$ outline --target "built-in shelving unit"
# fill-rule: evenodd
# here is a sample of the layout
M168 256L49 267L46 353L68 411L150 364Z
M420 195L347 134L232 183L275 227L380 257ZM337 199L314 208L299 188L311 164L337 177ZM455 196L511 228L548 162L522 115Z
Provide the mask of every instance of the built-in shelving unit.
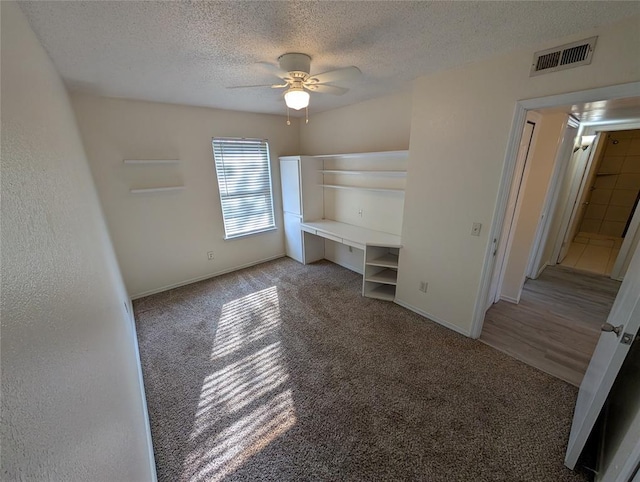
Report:
M152 165L173 164L178 164L181 160L171 159L126 159L122 161L126 165Z
M363 296L386 300L394 300L397 282L398 266L399 248L386 246L374 245L367 245L365 249L365 262L363 282Z
M404 193L404 179L407 175L406 168L406 162L408 158L408 151L388 151L380 152L337 154L312 156L323 160L323 167L320 171L323 176L323 182L320 186L331 189L342 189L399 193Z
M287 255L305 264L326 259L362 274L362 294L367 297L389 301L395 301L398 278L398 260L401 247L402 216L404 204L404 191L407 174L408 151L389 151L311 156L288 156L280 158L285 234L285 250Z
M142 188L130 189L130 193L133 194L154 193L163 192L177 191L184 190L186 186L168 186L164 187Z

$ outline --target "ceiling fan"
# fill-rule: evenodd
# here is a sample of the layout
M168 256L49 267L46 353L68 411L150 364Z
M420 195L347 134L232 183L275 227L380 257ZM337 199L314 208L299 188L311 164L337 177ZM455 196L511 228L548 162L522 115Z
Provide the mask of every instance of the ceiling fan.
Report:
M278 66L264 62L259 63L285 82L281 84L271 84L227 87L231 89L269 87L275 89L287 89L284 93L285 102L288 108L299 110L308 107L310 96L309 92L341 95L345 93L350 89L330 84L338 82L344 82L354 80L362 75L360 70L354 66L334 70L314 75L310 74L311 57L301 53L286 53L278 58Z

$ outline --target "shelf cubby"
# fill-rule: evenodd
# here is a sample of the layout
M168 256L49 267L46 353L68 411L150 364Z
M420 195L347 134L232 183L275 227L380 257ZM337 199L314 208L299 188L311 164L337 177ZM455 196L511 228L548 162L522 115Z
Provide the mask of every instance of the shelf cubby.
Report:
M399 248L395 247L376 245L367 245L365 251L365 260L363 282L363 296L386 300L394 300L397 281L399 252Z

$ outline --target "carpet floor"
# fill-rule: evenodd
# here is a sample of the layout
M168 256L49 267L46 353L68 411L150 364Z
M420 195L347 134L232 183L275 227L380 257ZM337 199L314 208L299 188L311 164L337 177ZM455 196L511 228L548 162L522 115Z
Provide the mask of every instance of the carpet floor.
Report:
M564 468L563 461L577 389L477 341L458 334L394 304L361 297L361 276L327 261L306 266L285 258L134 301L138 338L159 481L273 480L277 481L338 480L509 481L565 481L588 480L586 476Z

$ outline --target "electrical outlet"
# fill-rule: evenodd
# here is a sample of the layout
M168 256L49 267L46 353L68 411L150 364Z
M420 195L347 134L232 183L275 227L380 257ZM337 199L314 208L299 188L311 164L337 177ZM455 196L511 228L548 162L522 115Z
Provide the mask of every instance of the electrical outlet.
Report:
M207 256L208 260L214 260L214 253L213 251L209 251L208 253L207 251Z
M420 281L419 287L419 291L426 293L427 292L428 284L426 281Z
M471 236L479 236L480 234L481 229L482 225L481 223L474 222L472 226Z

